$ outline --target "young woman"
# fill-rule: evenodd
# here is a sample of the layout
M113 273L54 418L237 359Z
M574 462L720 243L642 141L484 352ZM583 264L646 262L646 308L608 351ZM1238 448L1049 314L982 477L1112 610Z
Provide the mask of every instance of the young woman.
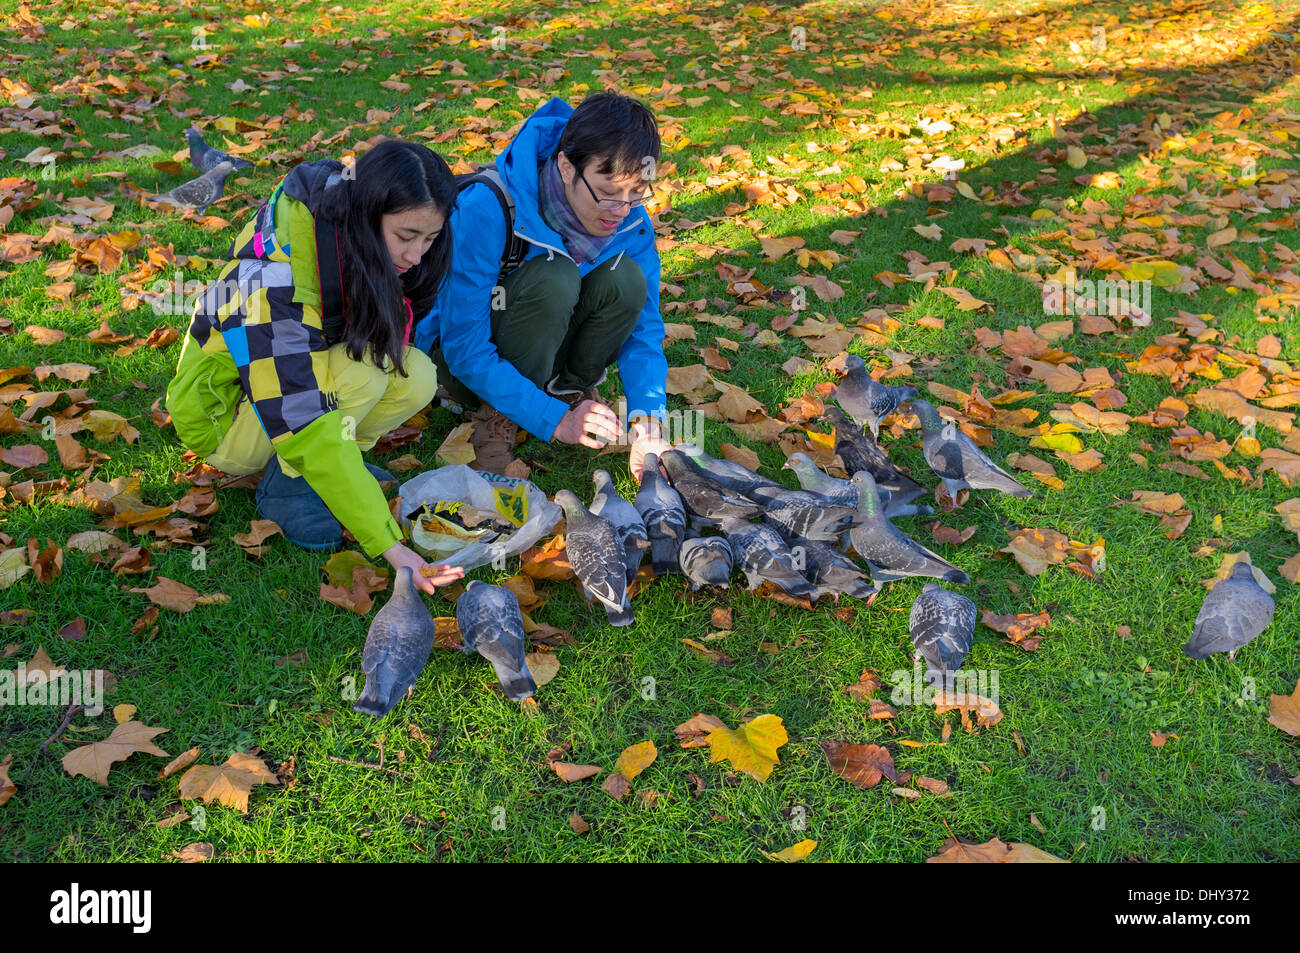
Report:
M447 220L457 195L447 162L423 145L386 139L351 165L328 159L295 166L233 242L229 264L199 298L165 402L181 441L227 474L266 472L255 494L260 515L277 523L288 540L307 549L339 548L346 526L369 557L382 555L395 569L410 565L416 584L426 591L464 575L460 568L443 567L430 579L416 571L428 564L403 541L378 482L394 477L361 459L378 438L425 407L433 398L437 375L428 355L409 345L413 315L427 312L449 268L453 238Z

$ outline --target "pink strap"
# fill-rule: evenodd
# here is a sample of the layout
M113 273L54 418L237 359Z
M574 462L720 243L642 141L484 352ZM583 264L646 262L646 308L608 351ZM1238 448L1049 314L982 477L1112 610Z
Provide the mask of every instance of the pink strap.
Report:
M404 297L404 301L406 308L408 317L406 325L404 340L404 346L409 346L412 327L413 325L413 311L411 303L409 299Z

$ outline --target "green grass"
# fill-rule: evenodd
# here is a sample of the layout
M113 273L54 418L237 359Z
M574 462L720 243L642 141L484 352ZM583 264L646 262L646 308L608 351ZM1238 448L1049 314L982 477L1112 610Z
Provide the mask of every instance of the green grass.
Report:
M944 523L979 528L963 547L935 547L973 576L966 591L982 610L1051 612L1040 650L1028 654L981 626L966 667L998 672L1003 721L973 734L956 727L946 746L899 746L940 740L942 721L930 708L901 706L893 721L874 721L841 690L865 670L910 670L907 613L921 583L897 583L847 617L793 609L738 590L688 597L678 577L658 580L636 600L637 623L614 631L566 585L549 585L537 619L573 631L558 677L539 692L535 716L500 697L484 660L436 651L410 699L381 721L352 713L341 686L357 674L368 620L318 599L323 559L276 540L259 563L230 542L257 514L249 490L225 490L205 532L207 570L192 570L190 548L148 539L156 571L120 579L76 552L48 587L27 576L0 594L0 609L35 608L31 622L0 631L13 665L42 646L67 668L109 668L119 679L110 704L132 703L172 755L198 745L204 764L256 746L272 766L295 760L293 784L255 789L248 814L209 804L205 831L155 825L178 805L176 780L154 780L162 760L137 755L113 768L107 788L61 770L65 741L38 752L63 715L57 707L0 709L0 758L11 752L18 793L0 811L0 856L8 860L156 860L197 839L228 860L751 860L811 837L817 860L924 860L950 835L1025 842L1076 861L1293 860L1300 856L1300 760L1295 741L1266 722L1269 693L1289 693L1300 675L1300 599L1275 569L1298 548L1272 508L1296 493L1266 473L1259 488L1168 472L1169 434L1136 423L1124 436L1081 435L1105 455L1106 470L1081 474L1015 435L995 430L994 456L1031 452L1053 462L1066 487L1024 501L982 493ZM868 308L886 307L902 325L888 347L914 355L915 383L1030 389L1041 420L1066 396L1008 377L1004 355L974 349L973 329L1033 326L1044 320L1036 285L947 246L958 237L984 237L1027 253L1075 254L1033 210L1102 201L1118 211L1145 188L1136 149L1090 160L1085 172L1119 171L1120 189L1081 188L1069 167L1046 162L1054 115L1087 146L1130 141L1163 111L1196 148L1156 155L1162 176L1191 154L1186 189L1158 183L1155 194L1220 193L1227 166L1213 150L1247 137L1260 166L1298 180L1289 145L1261 115L1300 106L1289 70L1298 15L1295 2L1259 9L1228 3L1121 5L979 3L932 9L844 2L776 5L762 18L725 3L560 6L415 4L267 7L269 26L242 23L249 5L159 14L149 6L33 5L45 36L5 45L5 75L28 83L67 135L39 136L21 128L0 137L6 175L36 174L17 160L41 144L68 153L6 231L43 235L63 196L104 194L117 208L100 233L133 228L178 254L218 260L241 223L296 160L333 156L378 133L418 138L460 128L478 95L501 100L484 135L501 136L551 94L573 99L600 87L600 69L652 104L664 122L676 213L705 222L664 252L664 278L686 288L681 298L765 327L785 311L776 304L739 308L713 269L726 260L783 293L800 272L791 256L765 264L756 235L795 234L846 259L827 273L845 297L809 308L850 328ZM0 337L0 367L81 361L103 369L82 386L48 380L37 389L85 386L98 405L131 417L142 433L134 445L77 438L108 455L96 479L139 473L146 501L177 500L184 447L148 416L174 368L180 344L121 357L83 338L106 318L116 331L145 335L161 321L148 306L123 312L118 284L142 252L112 275L80 274L69 305L47 298L45 269L72 251L54 244L35 262L1 265L0 306L17 333ZM118 185L162 191L179 183L144 160L97 155L147 141L171 153L187 126L229 115L260 126L290 116L211 212L230 224L214 232L134 202ZM1178 310L1201 314L1246 352L1267 332L1283 338L1282 360L1300 361L1293 325L1257 322L1254 297L1209 281L1191 297L1157 289L1151 327L1061 341L1083 367L1108 367L1135 417L1175 392L1166 379L1127 373L1124 361L1167 333ZM1180 651L1222 554L1245 549L1279 586L1274 624L1236 657L1193 662ZM791 738L766 784L709 762L707 749L679 749L672 728L700 711L733 725L763 712L781 716ZM696 341L669 345L670 364L693 364L716 336L744 341L723 379L746 388L773 412L832 373L787 377L777 369L789 356L817 357L787 333L775 350L699 321ZM860 792L830 772L819 739L887 744L901 770L947 780L953 796L903 800L882 786ZM1094 581L1056 567L1030 578L1001 550L1015 527L1050 527L1086 544L1105 537L1108 569ZM1050 169L1060 181L1022 190L1030 205L925 201L905 189L942 173L881 168L927 152L965 159L962 181L998 196ZM620 804L591 781L563 785L545 763L553 746L571 745L569 760L612 768L620 750L649 737L661 753ZM591 469L610 465L626 496L635 491L622 460L532 441L522 451L542 489L589 491ZM6 497L3 530L21 547L29 537L58 542L97 523L90 511L45 500L29 507ZM129 632L148 602L127 590L160 575L231 596L231 603L160 614L156 634ZM909 250L952 263L955 284L992 303L993 312L962 313L946 295L908 282L888 288L873 276L906 269ZM1183 493L1194 517L1181 539L1166 539L1156 518L1116 504L1142 488ZM749 177L789 177L804 198L728 215ZM714 188L701 162L731 142L748 149L754 172ZM714 667L680 642L710 634L710 609L733 608L732 634L712 643L735 663ZM957 126L943 137L898 138L882 131L890 118L910 124L927 109ZM814 188L856 174L866 181L864 216ZM439 409L412 452L427 463L456 418ZM929 483L914 433L886 442L892 456ZM1257 270L1257 249L1298 244L1295 229L1228 248ZM116 115L134 96L108 86L109 74L149 87L136 123ZM1196 409L1186 423L1233 441L1237 423ZM447 157L486 161L499 145L433 143ZM66 739L102 739L112 721L77 716ZM1217 226L1181 227L1191 265ZM21 330L31 323L67 331L64 342L42 348ZM1105 55L1086 50L1094 28L1113 12ZM751 442L769 475L780 474L781 450ZM88 621L84 641L62 642L57 632L76 616ZM823 105L816 116L783 112L794 93ZM746 442L711 421L705 446ZM208 51L190 49L191 27L213 24ZM924 240L910 226L934 220L945 230L942 242ZM51 464L10 480L65 476L50 446ZM1285 211L1228 217L1243 232ZM801 24L809 50L778 53ZM1255 104L1241 128L1215 117ZM862 232L847 248L828 238L838 228ZM487 45L496 24L507 27L506 51ZM885 364L884 353L857 340L851 350ZM379 761L398 775L330 760ZM592 825L581 837L567 823L575 810ZM3 446L42 441L36 433L4 436ZM1003 124L1018 137L998 145L988 133ZM391 76L412 85L406 94L379 86ZM902 525L929 544L925 520ZM707 260L685 241L724 249ZM428 601L436 616L454 612L440 596ZM945 318L942 331L915 323L926 315ZM371 106L396 115L367 124ZM1153 730L1179 735L1158 749ZM276 664L302 649L305 665ZM213 278L207 263L183 277ZM543 93L522 101L519 82ZM1265 447L1283 436L1261 427Z

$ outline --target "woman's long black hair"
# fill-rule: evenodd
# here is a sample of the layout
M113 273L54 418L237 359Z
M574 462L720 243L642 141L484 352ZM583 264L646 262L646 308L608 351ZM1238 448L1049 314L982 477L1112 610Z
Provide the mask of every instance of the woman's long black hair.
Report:
M451 171L443 157L421 144L389 138L362 154L345 180L325 191L319 212L337 224L342 262L342 281L346 301L341 339L350 358L361 361L368 351L377 366L384 367L384 357L391 359L394 370L406 377L402 361L407 314L402 298L409 298L415 321L427 314L450 266L452 251L450 218L457 191ZM429 205L445 217L444 227L418 264L399 276L382 234L382 216Z

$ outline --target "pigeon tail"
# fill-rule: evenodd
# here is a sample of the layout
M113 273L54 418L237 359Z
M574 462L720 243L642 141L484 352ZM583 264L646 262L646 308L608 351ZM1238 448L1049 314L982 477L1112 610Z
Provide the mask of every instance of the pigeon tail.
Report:
M653 571L658 575L667 575L679 571L678 560L678 545L675 540L666 538L653 538L651 542L651 559Z

